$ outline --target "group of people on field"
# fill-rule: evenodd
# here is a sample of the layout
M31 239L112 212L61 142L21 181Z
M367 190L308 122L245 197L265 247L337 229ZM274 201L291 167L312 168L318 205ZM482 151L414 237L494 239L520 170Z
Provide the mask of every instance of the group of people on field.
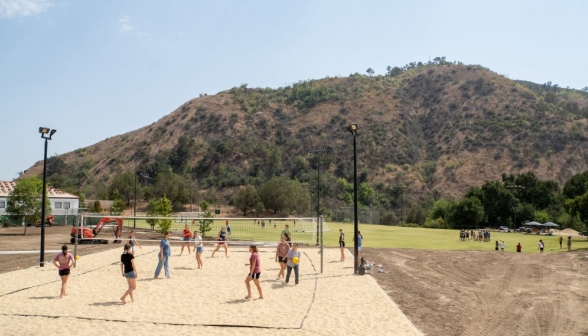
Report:
M463 241L469 241L470 239L475 241L484 242L489 242L491 234L490 231L486 230L478 229L477 231L475 230L463 230L463 228L460 232L460 240Z

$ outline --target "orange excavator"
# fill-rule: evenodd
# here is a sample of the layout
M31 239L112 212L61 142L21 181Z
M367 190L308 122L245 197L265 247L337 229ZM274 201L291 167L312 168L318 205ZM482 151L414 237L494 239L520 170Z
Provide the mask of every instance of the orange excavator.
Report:
M113 243L121 243L121 237L123 222L122 218L116 217L102 217L98 222L93 229L88 227L77 227L72 228L71 232L71 236L70 243L75 243L76 232L77 234L79 244L85 243L100 244L108 244L108 239L96 239L96 237L104 227L107 224L116 224L115 234L115 238Z

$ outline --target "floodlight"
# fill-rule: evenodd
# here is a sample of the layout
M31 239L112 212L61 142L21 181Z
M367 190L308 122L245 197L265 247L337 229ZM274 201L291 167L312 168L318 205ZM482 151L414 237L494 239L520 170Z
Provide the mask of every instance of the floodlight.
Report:
M348 126L347 129L348 130L353 134L356 134L357 132L357 124L352 124Z
M39 133L44 134L46 134L50 132L50 128L43 127L39 127Z

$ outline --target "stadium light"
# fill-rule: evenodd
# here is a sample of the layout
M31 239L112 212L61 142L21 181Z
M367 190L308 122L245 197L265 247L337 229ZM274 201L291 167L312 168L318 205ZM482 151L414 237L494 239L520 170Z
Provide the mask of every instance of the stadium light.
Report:
M44 148L43 175L42 197L41 198L42 202L41 209L41 231L40 252L40 256L39 260L40 264L40 267L44 267L44 262L45 222L45 213L46 191L46 180L47 160L48 140L52 140L52 136L56 133L56 130L44 127L39 127L39 133L41 133L41 138L45 139Z
M354 178L353 176L354 184L354 239L354 274L358 274L358 257L359 253L358 246L358 198L357 173L357 155L356 144L357 128L358 130L357 124L352 124L347 127L348 131L352 133L353 137L353 158Z
M320 243L319 239L320 233L320 228L318 224L320 220L320 164L321 156L322 152L327 154L331 152L331 147L321 147L319 148L314 148L310 150L310 153L313 153L318 154L317 167L317 206L316 210L317 214L317 240L316 244L319 245Z

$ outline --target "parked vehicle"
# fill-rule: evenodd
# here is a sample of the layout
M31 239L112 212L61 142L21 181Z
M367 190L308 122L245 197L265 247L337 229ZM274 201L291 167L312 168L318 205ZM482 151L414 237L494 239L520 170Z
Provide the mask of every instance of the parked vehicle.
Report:
M500 232L509 232L509 231L508 227L504 226L500 226L499 229Z

